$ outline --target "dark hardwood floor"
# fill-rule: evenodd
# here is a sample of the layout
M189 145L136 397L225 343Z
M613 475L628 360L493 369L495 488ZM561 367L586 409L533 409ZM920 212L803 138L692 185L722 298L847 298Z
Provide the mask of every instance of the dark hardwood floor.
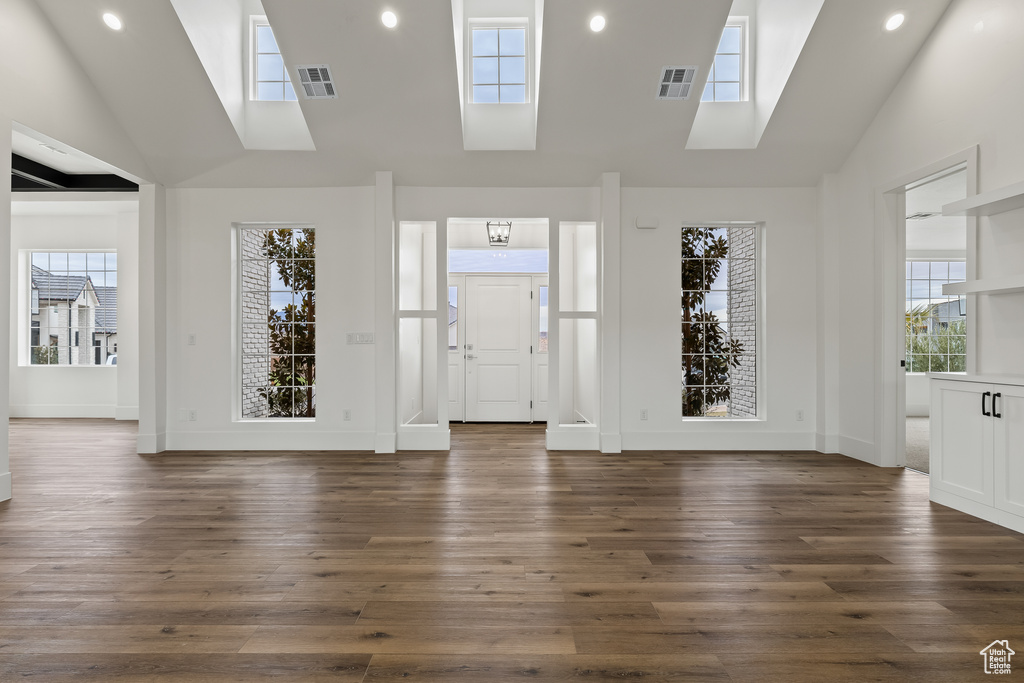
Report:
M15 499L0 505L0 681L376 681L957 681L984 680L981 650L996 638L1024 648L1024 536L927 501L927 476L898 469L879 469L844 457L811 453L587 453L545 451L543 426L453 426L451 453L226 453L135 455L135 424L84 420L11 420L11 444Z

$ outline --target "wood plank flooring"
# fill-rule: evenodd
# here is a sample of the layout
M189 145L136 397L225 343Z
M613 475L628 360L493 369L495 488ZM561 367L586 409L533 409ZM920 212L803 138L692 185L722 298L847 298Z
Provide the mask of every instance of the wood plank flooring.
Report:
M343 681L364 682L611 681L984 681L980 650L997 638L1024 648L1024 536L929 502L926 476L817 453L585 453L545 451L543 426L454 425L451 453L173 453L146 457L134 454L135 424L96 420L11 420L11 444L15 499L0 505L0 681Z

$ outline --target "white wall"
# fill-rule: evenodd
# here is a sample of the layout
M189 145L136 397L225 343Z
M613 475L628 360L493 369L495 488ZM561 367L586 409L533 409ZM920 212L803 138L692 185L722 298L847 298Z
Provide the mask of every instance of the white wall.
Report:
M955 0L837 175L838 189L833 223L823 226L823 236L842 257L826 274L837 295L830 308L858 324L846 326L838 341L839 452L881 464L882 438L875 407L884 365L886 373L896 359L881 357L882 299L872 291L885 275L876 262L876 191L892 181L978 144L978 192L992 190L1024 179L1024 129L1020 113L1024 108L1024 89L1016 86L1024 81L1024 4L1016 0ZM995 297L977 297L977 372L1024 374L1024 295L1012 294ZM1024 211L979 220L977 247L979 276L1021 271L1024 255Z
M375 420L374 344L347 345L346 334L374 331L374 188L370 187L318 189L168 189L169 287L167 449L374 449ZM236 421L239 392L237 382L236 323L233 306L237 288L231 271L233 222L294 222L315 225L317 242L317 401L319 418L315 421ZM180 421L180 410L197 410L197 421ZM187 345L187 334L196 334L196 346ZM343 410L351 410L352 420L342 421Z
M11 271L10 286L10 416L15 417L88 417L138 419L138 236L138 202L134 199L111 200L105 195L94 195L89 200L77 194L72 198L41 201L41 194L19 195L12 204ZM65 250L109 250L118 252L118 365L85 367L51 366L27 365L28 316L27 301L29 251L61 251Z
M816 240L817 192L813 189L673 189L623 188L622 193L622 449L813 449L815 445L816 325ZM683 223L684 222L756 221L764 223L762 336L758 372L762 401L758 420L683 420L681 416L680 228ZM632 228L637 215L658 218L661 227L652 231ZM641 409L648 410L649 420L641 420ZM804 421L796 421L796 411L803 411Z

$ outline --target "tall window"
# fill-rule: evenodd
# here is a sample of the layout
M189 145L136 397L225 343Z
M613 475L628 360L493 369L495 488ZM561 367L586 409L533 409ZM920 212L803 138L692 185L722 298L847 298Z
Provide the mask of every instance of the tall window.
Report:
M309 227L268 228L243 226L240 230L241 273L242 418L314 418L316 405L315 384L315 231Z
M702 95L701 101L726 101L733 102L743 100L743 48L744 26L740 24L729 24L724 28L709 75L707 84Z
M966 372L966 299L942 294L942 285L955 282L964 282L966 275L965 261L947 261L907 260L906 267L906 372Z
M30 333L30 363L34 365L116 365L117 321L117 255L113 252L32 252L31 256Z
M472 68L473 102L478 103L523 103L527 102L526 37L526 28L473 28L472 33L472 45L473 63Z
M264 101L296 101L297 97L289 78L276 40L270 25L264 22L256 21L254 25L254 61L253 65L255 76L254 81L256 85L254 99Z
M683 227L681 237L682 417L755 417L757 408L756 371L757 261L757 228L752 226Z

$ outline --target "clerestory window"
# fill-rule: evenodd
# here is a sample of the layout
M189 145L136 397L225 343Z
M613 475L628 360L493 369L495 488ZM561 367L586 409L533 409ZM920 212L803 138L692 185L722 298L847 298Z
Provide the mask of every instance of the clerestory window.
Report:
M297 97L288 75L281 53L272 29L265 19L254 19L253 24L253 58L252 63L254 88L252 94L252 99L263 101L296 101Z
M528 101L527 90L526 27L507 28L472 28L472 83L474 103L524 103Z
M744 79L746 70L744 49L745 43L745 24L729 22L724 28L701 100L703 102L711 101L718 102L734 102L746 100Z

